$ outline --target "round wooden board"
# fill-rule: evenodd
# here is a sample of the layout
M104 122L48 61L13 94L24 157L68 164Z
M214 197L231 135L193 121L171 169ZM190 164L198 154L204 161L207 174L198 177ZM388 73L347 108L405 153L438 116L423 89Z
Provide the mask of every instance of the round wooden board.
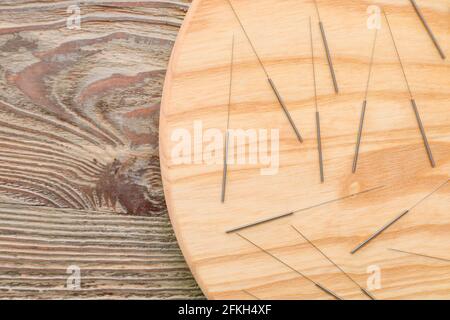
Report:
M311 282L319 283L345 299L367 299L358 287L369 288L376 299L450 299L450 239L449 190L450 155L449 62L441 59L409 1L387 0L377 2L387 12L407 76L423 122L437 167L431 168L385 19L378 35L357 173L352 174L352 164L361 109L367 78L374 31L367 28L367 8L373 2L352 0L317 0L326 32L340 90L338 96L334 92L314 5L311 0L233 0L233 4L271 78L275 83L304 139L301 145L296 138L269 85L261 67L226 0L198 0L193 3L176 43L166 77L160 120L160 152L164 189L171 220L184 255L197 281L209 299L332 299ZM230 112L230 129L279 129L279 169L276 175L261 175L262 163L229 165L225 204L220 202L223 163L204 163L176 164L173 155L178 142L172 136L176 130L184 129L192 135L192 158L204 154L209 142L194 143L194 125L201 123L203 132L211 128L226 132L229 91L231 43L234 34L235 43ZM416 0L445 52L450 52L448 13L449 0ZM309 15L312 19L325 174L325 182L320 184L316 132L309 24ZM309 207L377 187L381 188L296 213L287 217L242 230L238 233L308 277L309 281L235 233L225 233L229 229L276 215ZM360 251L350 255L351 250L388 222L438 188L442 186ZM328 261L293 229L294 225L352 278L353 282ZM389 250L394 249L423 254L444 259L440 260ZM381 279L381 287L370 287L374 279Z

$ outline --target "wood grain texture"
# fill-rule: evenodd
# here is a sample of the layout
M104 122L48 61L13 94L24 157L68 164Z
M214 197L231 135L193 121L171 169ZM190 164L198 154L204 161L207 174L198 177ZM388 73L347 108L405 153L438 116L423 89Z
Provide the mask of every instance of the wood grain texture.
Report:
M337 293L345 299L367 299L356 286L301 238L290 225L298 228L364 288L373 266L381 269L381 288L372 290L377 299L450 299L450 267L448 263L387 250L391 248L448 258L450 245L449 183L421 203L363 250L353 255L349 252L377 230L450 178L450 77L448 60L441 60L409 1L386 0L375 2L387 11L412 90L416 99L437 165L434 169L430 166L392 41L384 19L378 37L357 174L352 174L352 164L359 119L368 74L373 32L366 28L367 8L373 1L342 0L338 1L318 0L341 93L335 96L312 0L232 0L271 78L275 82L304 138L304 144L299 144L266 79L263 71L226 0L195 0L192 5L174 48L164 88L160 124L160 156L164 188L170 216L183 253L204 293L210 298L275 299L325 299L330 298L311 283L235 234L227 234L226 230L258 220L304 208L376 187L380 189L303 211L279 220L241 231L243 235L314 280ZM174 130L182 128L194 135L193 121L202 121L203 130L218 129L225 133L227 119L231 45L233 33L235 37L235 53L230 114L230 129L280 129L280 166L278 174L266 177L259 174L263 164L230 165L228 171L226 204L220 203L223 164L176 164L172 152L179 142L171 140ZM417 1L445 52L450 52L448 0ZM325 184L320 183L316 137L313 82L310 52L308 16L312 16L325 174ZM192 149L190 156L202 156L201 152ZM210 144L203 140L203 151Z
M0 204L0 294L1 298L30 299L65 299L69 298L92 299L161 299L200 298L201 294L181 255L169 221L166 217L120 216L109 213L90 212L85 210L41 208L18 205L8 205ZM79 266L81 278L80 289L74 290L67 286L67 268L72 265Z
M0 298L196 298L201 296L177 247L167 216L160 176L158 146L159 105L166 67L173 44L190 2L185 0L169 1L81 1L81 30L66 28L66 19L74 13L66 10L79 1L6 1L0 2L0 269ZM67 266L72 263L80 265L82 276L82 291L64 290Z

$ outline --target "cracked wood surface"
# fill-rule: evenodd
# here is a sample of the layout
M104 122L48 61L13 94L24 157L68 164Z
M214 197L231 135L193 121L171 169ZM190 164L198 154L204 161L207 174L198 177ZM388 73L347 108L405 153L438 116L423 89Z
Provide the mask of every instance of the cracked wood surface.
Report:
M0 4L0 298L198 298L202 296L185 263L174 237L166 211L159 168L158 145L158 126L161 91L167 64L174 41L190 1L81 1L81 29L69 30L65 22L71 14L66 9L77 1L50 1L6 0ZM66 289L67 268L70 264L81 267L81 290Z

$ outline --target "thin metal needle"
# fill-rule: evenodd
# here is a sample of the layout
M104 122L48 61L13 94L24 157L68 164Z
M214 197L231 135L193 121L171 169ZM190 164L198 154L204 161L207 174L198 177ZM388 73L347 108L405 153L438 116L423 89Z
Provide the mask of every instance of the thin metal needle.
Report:
M257 300L261 300L259 298L248 291L246 290L241 290L244 292L248 295L252 297Z
M407 210L405 211L394 219L388 223L376 232L374 234L351 251L351 255L355 253L374 239L400 219L408 213L409 213L409 210Z
M316 11L319 21L321 21L320 13L318 7L317 0L314 0L314 3Z
M295 214L293 213L295 212L290 212L288 213L264 219L258 220L258 221L233 228L226 231L226 233L232 233L244 229L258 225L275 220Z
M430 193L421 199L412 206L409 210L411 210L413 209L426 200L438 191L447 184L450 180L450 179L447 179L446 181L441 184L435 189Z
M313 280L301 272L291 266L268 251L258 245L249 239L238 233L237 234L237 235L262 251L293 271L313 284L324 292L330 295L339 300L343 300L343 299L333 292Z
M355 173L357 168L357 164L359 156L359 152L361 141L364 121L367 103L367 99L370 82L372 71L374 59L375 50L378 31L378 29L375 29L375 33L372 48L371 59L370 61L368 77L366 85L365 93L365 97L363 102L362 107L359 126L357 137L357 140L355 149L355 153L353 163L352 172Z
M327 40L324 28L321 19L318 7L317 0L314 0L314 2L319 22L319 26L321 31L321 34L325 49L327 57L327 59L329 67L333 82L334 88L336 93L339 93L339 90L336 78L332 60Z
M258 221L243 225L233 228L224 232L228 233L231 233L244 229L259 225L264 223L269 222L289 216L299 212L305 211L318 207L335 202L347 199L352 197L370 192L385 187L383 186L379 186L374 188L373 188L356 193L350 194L350 195L331 200L320 203L319 204L307 207L291 212L271 217L259 220Z
M226 131L224 139L224 148L223 171L222 188L221 199L222 204L225 202L226 186L227 177L228 163L229 138L229 134L230 112L231 100L232 84L233 72L234 50L234 33L232 39L231 52L230 69L229 90L228 101L227 120L227 124Z
M343 300L343 298L342 298L332 291L330 290L318 283L314 283L316 286L317 287L326 293L332 296L337 300Z
M410 1L416 12L421 21L429 35L439 53L442 59L446 60L446 57L436 38L433 33L431 29L427 23L418 6L415 1L416 0L410 0Z
M388 27L394 46L402 71L408 90L410 97L411 104L415 114L416 118L423 140L424 145L431 165L433 168L436 166L428 140L426 134L419 112L408 81L406 74L395 40L389 21L388 17L385 11L383 11Z
M268 73L253 44L240 18L231 2L231 0L227 0L239 24L252 49L252 50L257 58L267 78L269 78L269 77Z
M284 112L294 131L296 136L300 143L303 143L303 139L292 118L283 100L272 79L269 78L267 79L272 89L276 96L278 101Z
M410 252L397 249L390 248L389 250L398 252L407 254L412 255L428 258L429 258L446 262L450 262L450 259L448 259L437 257L426 255L418 253Z
M341 201L350 198L367 193L383 188L385 187L383 186L380 186L376 187L359 192L355 193L342 197L330 200L320 203L319 204L307 207L294 211L294 213L296 213L309 210L315 208L326 205L331 203Z
M227 0L238 22L252 49L260 64L273 91L289 122L293 129L296 136L300 143L304 143L300 133L293 120L288 110L286 105L274 83L270 77L265 67L254 46L248 34L245 29L243 24L230 0Z
M311 241L304 235L302 234L298 228L292 225L290 226L305 240L319 252L324 257L337 268L349 279L357 286L359 287L362 292L372 300L376 300L376 298L367 290L362 287L348 274L338 265L321 250Z
M394 48L396 52L397 57L400 65L407 88L411 99L413 99L413 96L412 91L410 87L409 82L406 75L405 69L402 62L395 40L393 33L393 32L390 25L389 20L385 11L383 9L383 13L385 17L387 23L391 38L393 42Z
M446 181L440 185L430 193L421 199L407 210L402 213L384 226L376 232L366 240L360 244L355 248L351 251L351 255L355 253L363 247L365 246L371 241L377 237L383 232L404 216L407 214L421 203L427 199L449 182L449 180Z
M325 182L324 181L323 157L322 150L321 132L320 123L320 116L318 108L317 93L316 75L315 70L314 50L312 30L311 16L309 19L310 34L311 56L313 73L314 91L315 104L316 118L317 143L318 147L319 161L320 175L321 183Z

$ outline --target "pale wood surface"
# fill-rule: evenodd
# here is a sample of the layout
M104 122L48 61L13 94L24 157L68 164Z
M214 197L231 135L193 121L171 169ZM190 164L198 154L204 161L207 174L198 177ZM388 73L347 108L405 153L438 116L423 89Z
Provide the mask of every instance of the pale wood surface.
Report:
M245 290L259 298L294 299L324 299L331 298L307 281L236 235L224 233L227 229L275 215L306 207L378 186L385 187L369 193L299 213L287 218L242 231L243 235L313 279L347 299L365 299L358 288L296 234L290 225L297 227L362 286L366 287L368 267L375 265L381 268L382 288L372 292L379 299L450 299L450 264L445 262L389 251L394 248L450 259L449 183L424 201L368 246L353 256L349 253L355 246L449 178L450 160L449 63L440 59L409 1L377 1L388 13L411 87L419 108L437 165L434 169L430 167L391 40L384 19L377 44L358 170L356 174L351 173L353 154L367 75L373 32L366 27L368 1L345 0L339 1L318 0L341 91L338 97L334 94L312 0L233 0L234 4L268 71L284 98L294 120L302 132L305 142L299 145L266 80L263 72L226 0L198 0L193 3L174 49L165 82L160 123L160 152L164 188L170 216L183 254L207 298L252 298ZM260 176L261 165L234 165L229 168L226 204L220 204L222 165L189 164L175 165L171 156L175 142L170 140L173 130L183 127L192 133L194 120L201 120L204 128L226 129L231 41L234 33L236 46L231 105L230 128L257 129L280 128L280 171L274 176ZM319 108L321 113L325 172L325 184L319 182L308 24L308 16L312 16L318 80ZM450 53L448 0L418 1L419 5L445 52Z
M164 76L172 47L190 1L81 1L81 30L66 29L67 7L79 1L46 1L8 0L0 2L0 298L197 298L202 297L177 246L166 212L160 176L158 147L159 106ZM81 291L65 290L68 266L73 264L81 268Z

